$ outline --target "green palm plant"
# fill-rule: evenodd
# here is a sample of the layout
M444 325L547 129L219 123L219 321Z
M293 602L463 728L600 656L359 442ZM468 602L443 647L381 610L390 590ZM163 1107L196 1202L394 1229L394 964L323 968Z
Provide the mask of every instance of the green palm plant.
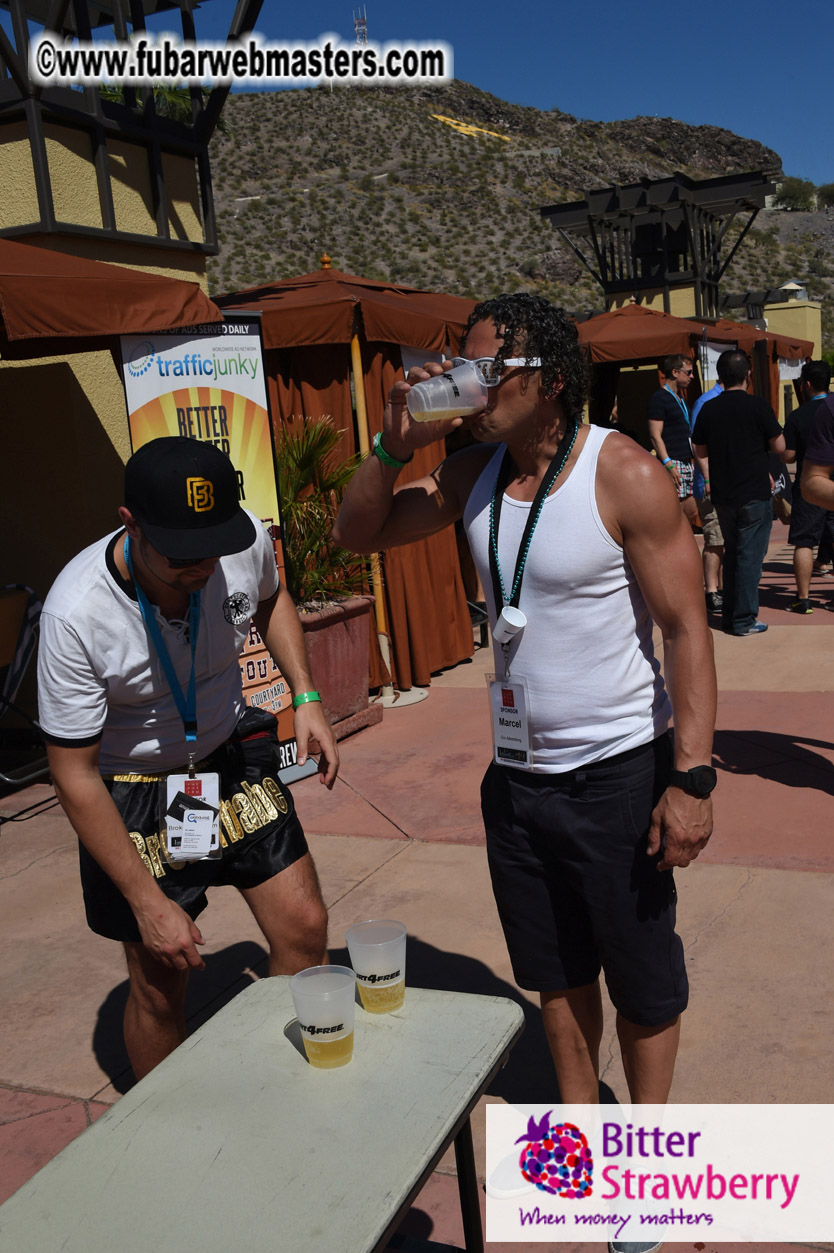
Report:
M277 442L276 455L287 585L299 606L314 606L360 593L368 589L367 568L362 558L336 545L331 538L331 530L345 489L360 460L359 455L340 460L338 453L340 433L326 418L314 419L305 417L300 424L286 430Z

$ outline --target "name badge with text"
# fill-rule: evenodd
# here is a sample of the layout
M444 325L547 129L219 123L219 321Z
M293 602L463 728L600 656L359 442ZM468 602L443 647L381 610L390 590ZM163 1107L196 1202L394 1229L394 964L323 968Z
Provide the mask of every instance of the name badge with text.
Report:
M171 860L199 859L219 852L219 776L214 772L190 776L181 774L168 776L165 785L165 806L163 818L167 849Z
M514 674L502 680L489 673L486 677L490 702L493 742L493 758L496 764L531 770L533 765L529 723L529 704L527 682L523 677Z

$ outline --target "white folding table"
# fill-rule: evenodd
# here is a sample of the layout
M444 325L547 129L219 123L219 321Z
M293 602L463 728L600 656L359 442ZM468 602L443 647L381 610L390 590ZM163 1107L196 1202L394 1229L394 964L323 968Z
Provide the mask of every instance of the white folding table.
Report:
M389 1015L368 1015L357 1004L354 1060L338 1070L315 1070L304 1059L286 976L259 980L245 989L0 1207L0 1251L18 1253L225 1253L241 1248L253 1253L381 1253L449 1144L454 1140L466 1244L469 1253L482 1253L483 1242L469 1115L523 1029L520 1005L501 998L407 987L404 1009Z

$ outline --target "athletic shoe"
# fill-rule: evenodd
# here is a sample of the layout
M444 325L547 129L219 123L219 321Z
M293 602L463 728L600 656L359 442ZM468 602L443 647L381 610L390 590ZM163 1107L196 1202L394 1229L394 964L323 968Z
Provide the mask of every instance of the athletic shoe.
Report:
M813 574L827 574L834 573L834 566L830 563L821 563L815 560L813 564Z
M798 598L790 607L790 612L801 614L810 614L814 612L809 598Z
M731 632L736 636L740 637L760 634L768 630L767 624L757 620L750 627L745 630Z
M485 1181L485 1191L488 1196L496 1200L513 1199L536 1191L535 1185L526 1180L519 1169L519 1153L515 1152L502 1159Z
M721 612L723 605L723 596L721 592L718 591L714 592L705 592L707 611L717 613Z
M609 1253L653 1253L662 1248L663 1242L654 1243L621 1241L617 1240L609 1242Z

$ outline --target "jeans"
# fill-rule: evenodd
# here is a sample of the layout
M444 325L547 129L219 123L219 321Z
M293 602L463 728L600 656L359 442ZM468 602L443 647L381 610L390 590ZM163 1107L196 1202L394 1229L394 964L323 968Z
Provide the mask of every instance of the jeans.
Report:
M736 634L745 633L757 619L759 607L758 588L772 524L772 501L768 499L749 502L740 506L716 505L725 547L724 559L722 624L725 631Z

